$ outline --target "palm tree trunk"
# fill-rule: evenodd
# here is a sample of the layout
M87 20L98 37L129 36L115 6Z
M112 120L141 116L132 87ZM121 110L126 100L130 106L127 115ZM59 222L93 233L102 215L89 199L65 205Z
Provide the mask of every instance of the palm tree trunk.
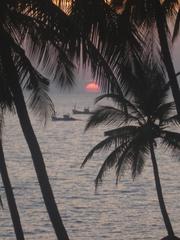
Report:
M161 186L159 174L158 167L155 155L154 148L152 143L150 143L151 160L152 160L154 174L156 187L157 193L158 198L161 211L163 217L167 232L168 232L168 236L173 239L174 239L174 234L172 226L166 209L165 203L163 197L162 188Z
M1 59L7 76L7 80L12 93L14 102L18 116L21 127L25 138L31 153L34 166L43 197L48 213L56 234L58 240L69 240L67 233L60 216L54 197L47 173L43 157L36 137L31 124L27 110L26 105L20 84L19 83L19 77L13 61L12 59L10 46L7 41L7 35L3 28L0 25L0 31L1 39L0 37L1 55Z
M16 81L15 77L12 85L12 92L14 97L14 101L16 108L21 127L25 138L29 147L32 157L34 166L40 186L43 197L48 213L56 234L58 240L69 240L67 233L60 216L53 194L46 170L46 169L42 154L36 137L31 124L26 107L22 90L17 80Z
M16 237L17 240L24 240L24 235L23 230L21 224L20 217L17 208L13 192L12 188L8 174L6 165L3 151L2 142L0 139L0 167L1 175L6 194L8 204L12 220Z
M159 0L155 0L156 6L156 15L155 13L157 28L159 37L161 48L163 59L167 72L169 79L169 81L171 88L173 96L175 102L178 115L180 115L180 91L179 86L177 80L177 78L172 60L171 54L169 48L166 31L165 30L166 22L166 18L163 11L162 11L160 2Z

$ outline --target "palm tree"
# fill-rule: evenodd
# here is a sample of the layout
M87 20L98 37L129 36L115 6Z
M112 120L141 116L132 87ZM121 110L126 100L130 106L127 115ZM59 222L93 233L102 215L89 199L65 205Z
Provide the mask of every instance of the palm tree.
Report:
M15 200L11 183L9 177L5 160L4 155L2 143L2 139L0 139L0 168L2 180L4 186L8 204L11 216L13 223L15 233L18 240L24 240L24 235L21 223L20 218ZM1 114L1 125L3 120L2 121L3 114ZM0 128L1 130L2 126Z
M143 76L136 78L136 83L129 94L123 98L117 94L106 94L97 98L97 102L105 98L109 98L114 102L117 107L107 106L101 106L97 108L92 116L90 117L86 126L86 130L93 127L103 124L117 126L117 128L107 131L103 134L107 137L95 146L88 154L82 164L82 166L90 159L95 152L105 150L112 150L102 165L95 180L96 188L100 182L101 182L106 171L114 166L116 170L116 180L117 184L127 167L130 167L133 179L142 172L145 162L145 157L150 153L153 168L157 194L162 215L168 235L168 239L172 240L176 239L166 208L163 196L155 151L156 146L160 143L156 139L160 139L162 145L173 150L180 150L180 134L172 131L168 127L172 124L179 124L179 120L178 115L173 115L174 103L167 101L167 90L164 83L164 76L154 69L150 72L144 70Z
M162 1L158 0L149 1L145 0L144 1L138 0L136 1L124 1L125 2L124 6L124 10L129 17L130 21L137 26L138 30L142 33L143 30L146 35L148 31L151 35L154 30L158 32L159 41L161 49L162 59L166 68L173 96L178 114L180 114L180 104L179 106L180 98L180 91L172 59L170 51L170 46L169 42L173 39L173 40L178 36L179 30L180 15L179 10L179 0L171 0L173 1L166 0ZM172 39L169 40L170 31L167 22L170 21L173 25L173 20L176 16L176 22L174 26L174 31ZM111 1L113 5L114 2L114 9L118 8L122 1L113 0ZM155 39L152 40L155 41Z
M46 117L54 111L53 105L47 93L48 89L49 81L33 67L30 61L27 57L27 53L32 59L36 57L36 64L43 66L46 71L49 75L53 75L55 80L59 81L61 87L67 86L71 87L73 83L73 74L74 66L64 49L62 39L67 39L66 24L62 22L61 35L58 32L56 19L63 19L68 17L54 6L49 0L37 1L36 0L28 1L23 0L13 1L7 1L1 1L0 45L0 49L1 91L0 102L3 107L14 105L26 140L30 150L40 186L45 204L51 221L58 239L65 240L69 239L65 228L62 222L53 194L46 170L44 160L29 118L25 101L23 94L24 89L30 93L29 99L30 107L34 109L35 113L39 113ZM30 50L26 53L22 47L24 40L26 44L26 48ZM11 212L13 211L13 202L9 201ZM54 59L51 61L49 53L53 54ZM16 232L21 228L16 225ZM3 173L6 174L4 166ZM53 61L55 62L53 68ZM7 180L5 183L8 184Z
M53 194L49 181L43 157L41 152L29 118L23 93L23 90L30 92L29 102L31 107L37 113L46 117L54 111L53 105L47 93L48 89L49 81L32 66L31 61L34 61L34 65L41 66L45 72L59 82L60 87L73 86L73 75L74 65L71 60L69 52L71 52L71 47L74 40L83 37L79 33L79 29L74 26L65 13L55 6L48 0L44 0L40 1L36 0L23 0L13 1L9 0L1 2L1 16L0 33L1 37L0 42L1 81L2 89L0 97L0 101L3 107L14 105L26 140L30 150L40 186L48 213L58 239L66 240L69 239L61 219ZM109 88L115 85L115 77L112 71L92 43L87 39L88 50L86 49L91 59L95 60L98 54L98 63L103 62L106 78L111 77L110 81L104 84L104 88ZM65 48L66 43L69 47Z
M158 0L152 0L154 1L146 0L129 1L123 0L110 0L112 1L98 0L94 1L90 0L85 1L81 0L69 1L65 0L54 1L61 6L62 3L66 3L67 9L66 11L79 27L82 33L90 38L100 52L106 56L106 62L114 62L118 66L122 65L118 73L121 77L123 68L123 64L128 62L128 58L124 61L122 60L123 56L127 57L127 54L123 55L123 50L126 50L125 43L131 40L134 34L133 42L135 47L137 43L134 38L140 37L136 34L143 35L143 41L146 41L146 37L147 33L156 36L158 33L159 40L156 46L158 46L160 42L161 52L159 58L160 61L164 63L168 76L177 111L180 115L180 91L170 51L170 46L169 42L174 41L178 35L179 31L180 13L178 0L171 0L173 1L166 0L162 1ZM132 52L132 44L130 53L132 53L131 60L141 58L142 52L136 52L137 46ZM169 19L174 26L173 37L169 40L170 31L167 23ZM149 41L148 44L140 44L145 49L151 47L152 43L149 46ZM127 34L128 29L132 31L132 34ZM96 69L97 76L100 71ZM175 25L173 22L176 16ZM122 39L124 39L124 44L122 44ZM151 41L156 42L155 38ZM86 51L85 47L81 48ZM115 65L113 69L116 69Z

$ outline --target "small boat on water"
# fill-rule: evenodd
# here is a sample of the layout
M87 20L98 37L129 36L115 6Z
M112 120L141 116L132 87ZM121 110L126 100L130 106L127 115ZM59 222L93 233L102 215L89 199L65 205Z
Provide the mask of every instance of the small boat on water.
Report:
M51 117L52 121L73 121L80 120L75 118L72 117L68 114L64 114L63 117L57 117L56 114L53 114Z
M72 113L75 114L92 114L93 112L89 110L89 106L88 108L84 108L83 110L77 110L74 106L74 109L72 109Z

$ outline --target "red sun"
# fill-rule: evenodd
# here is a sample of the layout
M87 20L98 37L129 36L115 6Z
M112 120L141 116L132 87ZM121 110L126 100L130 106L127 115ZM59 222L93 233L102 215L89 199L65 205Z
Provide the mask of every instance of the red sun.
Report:
M97 83L93 82L91 82L87 84L86 85L85 87L86 91L91 92L99 92L100 90L100 88Z

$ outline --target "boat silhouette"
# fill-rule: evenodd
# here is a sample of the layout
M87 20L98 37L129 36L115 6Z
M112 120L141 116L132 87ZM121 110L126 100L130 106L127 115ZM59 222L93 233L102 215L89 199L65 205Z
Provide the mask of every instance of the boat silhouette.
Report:
M54 121L73 121L80 120L75 118L72 117L68 114L64 114L63 117L59 117L55 115L57 114L53 114L51 117L51 120Z
M93 112L89 110L89 107L85 108L82 110L77 110L75 106L72 110L72 113L75 114L92 114Z

